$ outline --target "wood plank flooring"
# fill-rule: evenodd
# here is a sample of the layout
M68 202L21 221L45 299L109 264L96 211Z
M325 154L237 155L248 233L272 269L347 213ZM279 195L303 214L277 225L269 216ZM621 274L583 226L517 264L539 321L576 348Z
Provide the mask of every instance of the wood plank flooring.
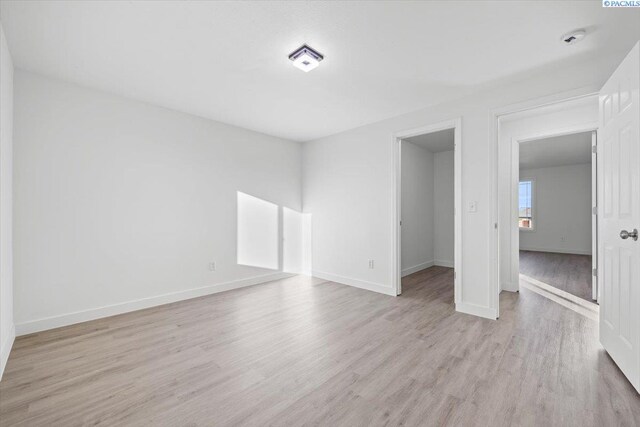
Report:
M519 293L501 293L501 319L492 321L454 312L452 269L433 267L403 278L403 295L396 298L306 277L297 277L17 338L0 386L0 424L4 426L265 426L269 425L378 426L452 425L640 426L640 398L597 342L597 323L525 289Z
M567 254L545 252L527 251L521 251L519 256L520 262L520 273L524 274L535 279L579 297L590 302L594 302L592 299L592 271L591 256L587 255Z

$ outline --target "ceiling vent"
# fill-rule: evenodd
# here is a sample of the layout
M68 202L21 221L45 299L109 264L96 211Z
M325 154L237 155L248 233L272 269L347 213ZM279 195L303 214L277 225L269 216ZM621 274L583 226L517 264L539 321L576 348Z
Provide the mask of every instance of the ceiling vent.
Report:
M571 45L577 43L583 39L584 39L586 33L584 30L580 29L581 30L576 30L563 35L561 39L563 43L567 45Z
M308 72L317 67L324 58L324 56L310 47L305 44L299 48L289 55L289 59L293 61L293 65L304 72Z

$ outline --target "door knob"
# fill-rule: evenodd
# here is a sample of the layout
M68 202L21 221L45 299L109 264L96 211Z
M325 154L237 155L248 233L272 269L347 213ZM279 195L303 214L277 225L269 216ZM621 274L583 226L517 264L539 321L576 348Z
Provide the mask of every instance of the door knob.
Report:
M620 237L624 240L628 239L630 237L635 241L639 240L638 239L638 231L639 230L635 229L634 230L630 232L626 230L622 230L620 233Z

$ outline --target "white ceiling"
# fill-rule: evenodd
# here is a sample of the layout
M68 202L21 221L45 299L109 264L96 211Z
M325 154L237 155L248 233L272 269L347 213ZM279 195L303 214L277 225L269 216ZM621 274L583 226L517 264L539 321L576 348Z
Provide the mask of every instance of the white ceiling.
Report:
M422 147L434 153L454 150L454 140L455 130L452 128L439 131L403 139L403 141L406 141Z
M535 72L550 72L595 57L598 68L610 72L640 36L640 9L603 8L600 1L458 2L415 1L325 2L84 1L1 1L0 17L17 67L93 87L143 101L294 140L310 140L433 105L496 84L507 78L524 78ZM309 74L292 67L287 55L304 42L326 55L323 63ZM585 26L589 34L583 42L564 47L558 39L564 32Z
M591 163L591 132L581 133L537 140L525 142L520 144L520 169L530 169L559 166Z

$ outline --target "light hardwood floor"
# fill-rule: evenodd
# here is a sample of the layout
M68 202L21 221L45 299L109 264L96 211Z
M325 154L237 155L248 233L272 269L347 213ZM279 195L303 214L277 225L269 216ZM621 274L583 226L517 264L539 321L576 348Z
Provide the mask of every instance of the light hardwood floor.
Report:
M587 255L567 254L545 252L527 251L521 251L519 256L521 273L590 302L594 302L592 299L592 271L591 256Z
M329 426L502 425L580 426L640 425L640 398L597 342L597 323L523 288L520 294L502 292L500 320L492 321L454 312L452 270L436 266L403 278L403 295L396 298L306 277L297 277L17 338L0 389L0 418L2 426L76 426L80 425L131 426L325 425Z

